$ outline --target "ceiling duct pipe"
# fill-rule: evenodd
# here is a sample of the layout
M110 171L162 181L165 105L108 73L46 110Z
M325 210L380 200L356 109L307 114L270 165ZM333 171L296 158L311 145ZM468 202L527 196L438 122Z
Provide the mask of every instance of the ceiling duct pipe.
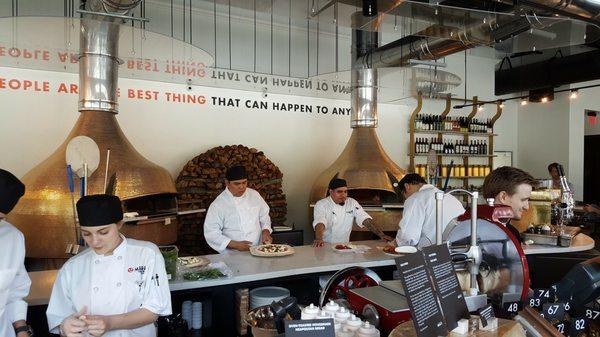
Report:
M352 59L351 82L352 86L351 95L351 128L366 127L377 128L377 70L365 68L356 67L355 60L365 55L370 51L378 47L379 39L379 33L376 31L362 30L355 29L352 33ZM358 12L353 14L352 20L362 19L362 13Z
M85 11L97 13L93 15L86 15L90 20L81 20L79 67L79 83L80 87L78 111L104 111L118 114L117 92L118 84L118 67L121 62L118 57L119 33L123 19L110 16L110 14L126 15L142 1L140 0L89 0L84 3Z
M598 24L597 23L600 18L600 2L592 0L520 0L519 4L548 11L553 13L570 17Z

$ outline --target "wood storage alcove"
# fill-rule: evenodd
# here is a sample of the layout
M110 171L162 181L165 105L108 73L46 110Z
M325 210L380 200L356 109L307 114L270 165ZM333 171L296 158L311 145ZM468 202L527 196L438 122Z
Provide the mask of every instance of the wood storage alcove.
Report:
M282 190L282 181L283 175L277 166L267 158L262 151L241 145L227 145L213 148L195 157L186 164L180 173L176 181L177 190L179 194L178 203L179 211L201 208L207 209L215 198L225 189L224 179L227 168L237 165L244 165L249 175L249 187L258 191L270 207L270 215L273 226L283 225L286 219L287 209L286 197ZM180 225L178 233L178 246L180 250L180 255L197 255L215 253L204 240L203 226L206 213L198 213L179 217Z

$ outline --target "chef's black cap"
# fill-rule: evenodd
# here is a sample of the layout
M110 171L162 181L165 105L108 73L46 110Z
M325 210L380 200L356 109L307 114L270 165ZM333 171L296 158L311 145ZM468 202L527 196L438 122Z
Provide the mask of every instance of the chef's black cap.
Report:
M0 169L0 213L8 214L16 205L20 198L24 195L25 191L25 185L15 176L11 173L5 170Z
M347 183L346 180L338 178L333 178L329 183L329 188L330 190L334 190L341 187L347 187Z
M247 179L248 177L247 173L244 167L245 166L233 166L228 169L226 173L226 179L229 181L234 181L238 180Z
M123 213L120 199L117 196L102 194L90 195L82 197L77 203L77 209L80 225L89 227L96 226L102 226L120 222L123 218Z

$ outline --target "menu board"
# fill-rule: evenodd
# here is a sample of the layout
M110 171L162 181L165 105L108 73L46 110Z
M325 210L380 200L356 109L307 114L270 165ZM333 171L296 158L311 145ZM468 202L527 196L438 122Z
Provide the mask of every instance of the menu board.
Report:
M441 308L426 266L425 258L421 251L396 258L396 263L400 274L400 278L406 295L416 332L419 337L447 335L448 330L446 324L443 318Z
M469 319L470 316L464 296L452 264L449 250L447 245L436 245L423 248L423 253L425 257L426 266L433 281L446 323L449 330L453 330L458 326L457 323L460 319Z

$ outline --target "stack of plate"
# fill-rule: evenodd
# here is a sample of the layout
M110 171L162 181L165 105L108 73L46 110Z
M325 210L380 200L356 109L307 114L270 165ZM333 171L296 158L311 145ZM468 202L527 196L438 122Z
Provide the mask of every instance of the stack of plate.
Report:
M290 296L290 292L288 289L280 287L272 287L266 287L256 288L250 291L249 295L250 297L250 308L254 309L261 306L269 305L273 302L278 301Z
M182 319L186 321L189 329L190 327L191 329L192 321L192 301L184 301L182 304Z
M201 329L202 327L202 302L193 302L192 305L192 321L191 325L193 330Z

